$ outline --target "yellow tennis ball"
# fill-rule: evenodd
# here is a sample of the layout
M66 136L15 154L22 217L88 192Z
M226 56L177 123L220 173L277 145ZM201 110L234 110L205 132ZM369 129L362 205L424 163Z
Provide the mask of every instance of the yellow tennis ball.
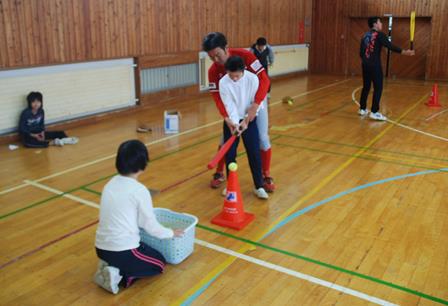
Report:
M238 165L236 163L232 162L233 163L230 163L228 167L230 171L236 171L238 169Z
M288 105L291 105L289 106L293 105L293 101L292 100L288 100Z

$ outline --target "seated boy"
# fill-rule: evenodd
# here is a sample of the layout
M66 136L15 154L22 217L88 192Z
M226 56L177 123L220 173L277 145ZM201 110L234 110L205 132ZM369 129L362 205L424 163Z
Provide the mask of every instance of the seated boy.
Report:
M76 144L79 140L75 137L68 137L64 131L45 131L45 116L43 108L43 95L39 92L31 92L27 97L28 107L22 111L19 123L19 132L22 141L25 147L36 148L45 148L51 145L62 146L65 144Z

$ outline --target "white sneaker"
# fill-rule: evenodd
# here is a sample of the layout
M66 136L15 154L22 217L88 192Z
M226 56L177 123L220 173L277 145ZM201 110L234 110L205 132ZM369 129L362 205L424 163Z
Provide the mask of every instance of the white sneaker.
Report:
M99 260L96 273L95 274L94 279L99 275L100 275L105 267L108 266L108 263L101 259L99 259Z
M268 193L267 193L263 187L261 187L257 189L254 189L254 193L258 198L263 199L268 199L269 197Z
M369 116L369 118L374 119L372 120L385 121L387 120L387 117L383 115L379 112L373 113L371 112Z
M225 197L227 193L227 189L225 187L222 191L221 195Z
M369 111L366 109L360 109L359 108L358 113L360 116L364 116L368 115Z
M119 291L119 287L118 286L122 278L119 269L115 267L109 266L105 262L101 263L101 260L98 266L98 270L95 275L94 280L95 283L104 289L116 295ZM106 264L104 267L104 263Z
M61 141L65 144L77 144L79 140L77 137L65 137L67 138L62 138Z
M60 146L60 147L64 146L64 141L63 143L62 139L57 138L55 139L54 140L54 145L56 146Z

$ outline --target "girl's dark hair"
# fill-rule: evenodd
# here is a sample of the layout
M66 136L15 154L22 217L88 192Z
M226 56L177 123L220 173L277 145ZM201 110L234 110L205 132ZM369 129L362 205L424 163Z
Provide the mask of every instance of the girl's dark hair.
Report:
M369 17L368 20L368 24L369 28L373 28L373 26L380 18L381 20L381 18L377 16L372 16L374 17Z
M204 37L202 47L203 47L203 51L207 52L212 50L218 47L224 50L225 49L227 45L227 40L223 33L217 32L211 32Z
M266 38L262 37L259 37L256 41L256 45L260 46L264 46L267 45L267 41Z
M28 108L31 108L31 104L36 100L40 101L43 105L43 97L42 93L38 92L30 92L27 97ZM41 107L42 109L42 106Z
M116 168L118 172L122 175L127 175L139 172L140 170L144 171L149 161L149 157L147 148L141 141L137 140L130 140L123 143L119 146L116 158Z
M230 56L226 62L225 65L225 69L228 71L233 72L240 71L244 71L245 67L245 64L242 58L238 56Z

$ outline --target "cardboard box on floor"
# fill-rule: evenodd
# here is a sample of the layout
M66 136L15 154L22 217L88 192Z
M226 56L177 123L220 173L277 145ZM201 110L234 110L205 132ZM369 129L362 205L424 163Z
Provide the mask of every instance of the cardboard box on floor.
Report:
M177 133L179 132L180 122L181 115L179 111L175 110L166 110L164 113L164 125L165 133L169 134L173 133Z

